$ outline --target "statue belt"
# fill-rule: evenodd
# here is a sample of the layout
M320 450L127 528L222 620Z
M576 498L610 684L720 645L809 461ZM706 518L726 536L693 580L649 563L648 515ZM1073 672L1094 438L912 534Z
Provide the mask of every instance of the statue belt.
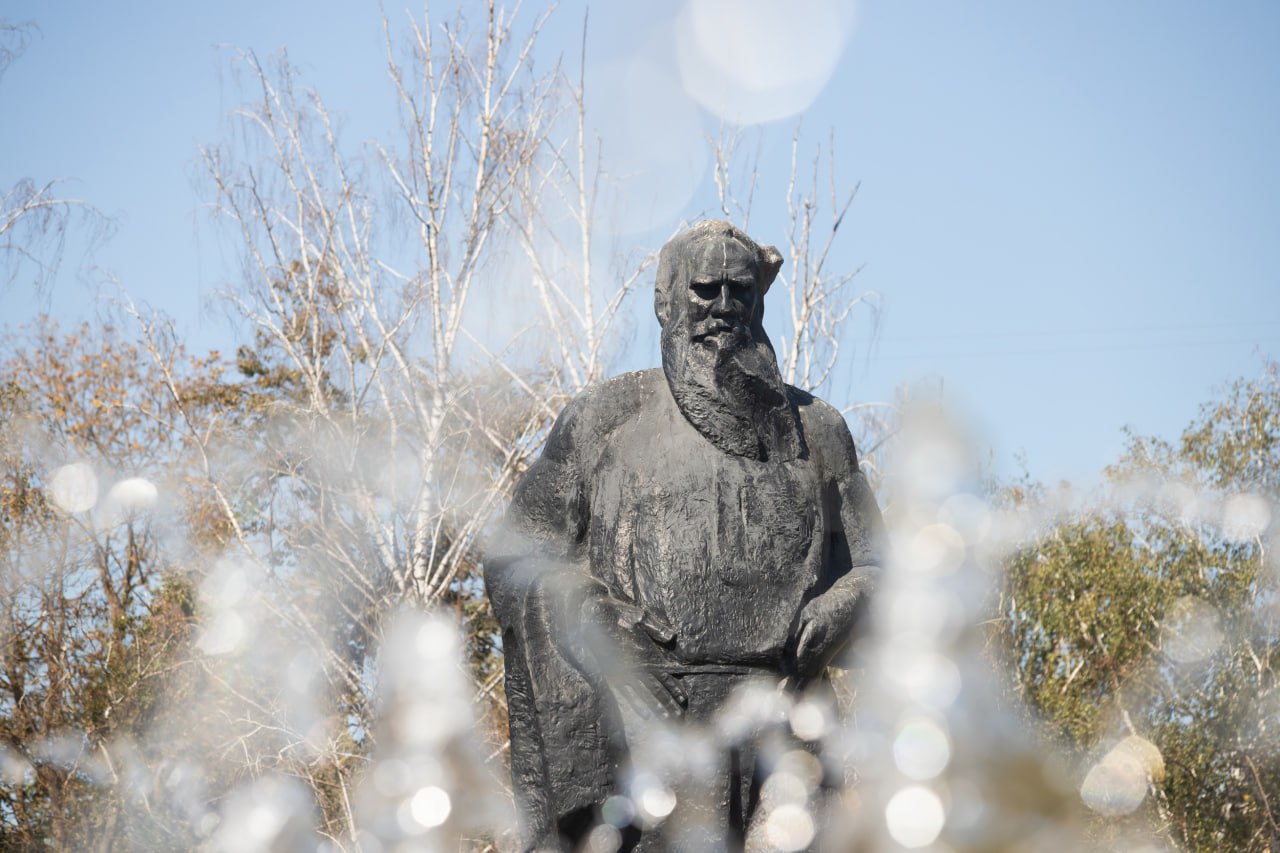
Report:
M675 676L712 674L717 675L760 676L764 677L781 678L782 674L776 664L734 664L712 663L664 663L649 663L645 667L651 671L661 672Z

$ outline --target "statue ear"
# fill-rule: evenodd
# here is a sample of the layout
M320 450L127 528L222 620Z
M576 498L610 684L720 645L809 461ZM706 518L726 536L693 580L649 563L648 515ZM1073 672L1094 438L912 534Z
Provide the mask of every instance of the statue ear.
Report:
M674 239L663 246L659 254L658 268L655 280L655 312L661 327L665 327L670 316L670 299L677 266L677 250L672 247Z
M774 281L784 261L782 255L776 247L770 246L763 246L760 252L760 261L759 278L761 294L766 293Z

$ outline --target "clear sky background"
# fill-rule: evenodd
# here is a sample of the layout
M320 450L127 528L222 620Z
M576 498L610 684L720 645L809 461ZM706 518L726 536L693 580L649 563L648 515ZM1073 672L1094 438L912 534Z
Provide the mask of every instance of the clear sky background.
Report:
M782 243L781 205L792 133L801 119L807 145L834 136L838 180L862 186L843 232L840 264L865 267L856 281L884 297L879 339L869 342L861 320L851 330L859 358L848 378L850 400L888 400L903 383L942 384L946 397L973 417L1000 473L1013 473L1020 453L1034 477L1089 482L1123 447L1122 426L1172 438L1226 382L1258 373L1280 350L1280 3L1085 0L1070 3L813 0L786 4L782 17L760 0L746 20L714 26L719 2L590 3L586 77L593 127L618 172L632 175L631 199L615 239L650 248L680 219L714 207L703 136L721 121L705 105L759 124L761 184L750 230L761 241ZM208 303L236 271L235 258L211 235L204 206L212 196L199 169L199 146L225 139L228 113L245 99L231 59L238 48L268 56L282 48L343 122L345 136L358 141L393 127L377 4L249 0L208 3L4 0L0 17L39 25L26 53L0 79L0 184L66 177L63 193L88 201L110 218L113 234L87 257L73 234L57 276L37 293L27 274L0 290L0 320L12 327L45 309L68 321L93 316L94 292L108 273L135 297L171 315L194 348L234 349L232 326ZM540 41L538 62L577 65L586 2L562 2ZM657 364L656 325L643 310L634 345L619 361L618 370ZM726 58L740 88L725 88L689 57ZM791 76L798 80L792 91L742 98L743 87ZM399 6L384 4L393 22L403 19Z

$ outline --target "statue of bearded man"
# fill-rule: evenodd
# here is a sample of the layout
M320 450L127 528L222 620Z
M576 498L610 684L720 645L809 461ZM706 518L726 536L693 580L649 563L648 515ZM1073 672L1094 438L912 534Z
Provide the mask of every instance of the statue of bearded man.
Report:
M724 221L704 221L672 239L661 251L655 293L663 367L616 377L581 394L559 416L541 456L518 483L496 556L486 561L486 586L503 631L513 779L525 843L531 849L579 848L609 796L625 792L630 753L651 723L708 724L737 686L762 677L792 692L819 680L857 627L883 557L883 524L845 420L829 405L784 382L762 323L765 294L779 271L782 256ZM720 832L718 846L741 847L760 796L755 754L748 751L728 757L715 783L697 792L701 824ZM623 829L623 849L668 849L675 845L662 826L639 825Z

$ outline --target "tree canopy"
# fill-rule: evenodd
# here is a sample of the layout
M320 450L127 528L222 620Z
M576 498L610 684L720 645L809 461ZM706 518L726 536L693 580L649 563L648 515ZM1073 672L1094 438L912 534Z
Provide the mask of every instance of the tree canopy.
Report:
M1086 801L1110 816L1137 809L1141 823L1157 834L1169 833L1189 850L1272 850L1280 841L1280 684L1280 564L1275 555L1272 515L1280 496L1280 367L1270 362L1257 380L1235 382L1219 400L1208 403L1177 440L1131 435L1125 455L1107 470L1105 493L1092 509L1057 511L1008 559L994 636L1019 694L1035 710L1057 742L1093 762L1125 736L1139 736L1154 745L1162 759L1146 804L1117 802L1113 790L1085 790ZM1050 490L1026 484L1006 490L1007 501L1044 511L1053 506Z

